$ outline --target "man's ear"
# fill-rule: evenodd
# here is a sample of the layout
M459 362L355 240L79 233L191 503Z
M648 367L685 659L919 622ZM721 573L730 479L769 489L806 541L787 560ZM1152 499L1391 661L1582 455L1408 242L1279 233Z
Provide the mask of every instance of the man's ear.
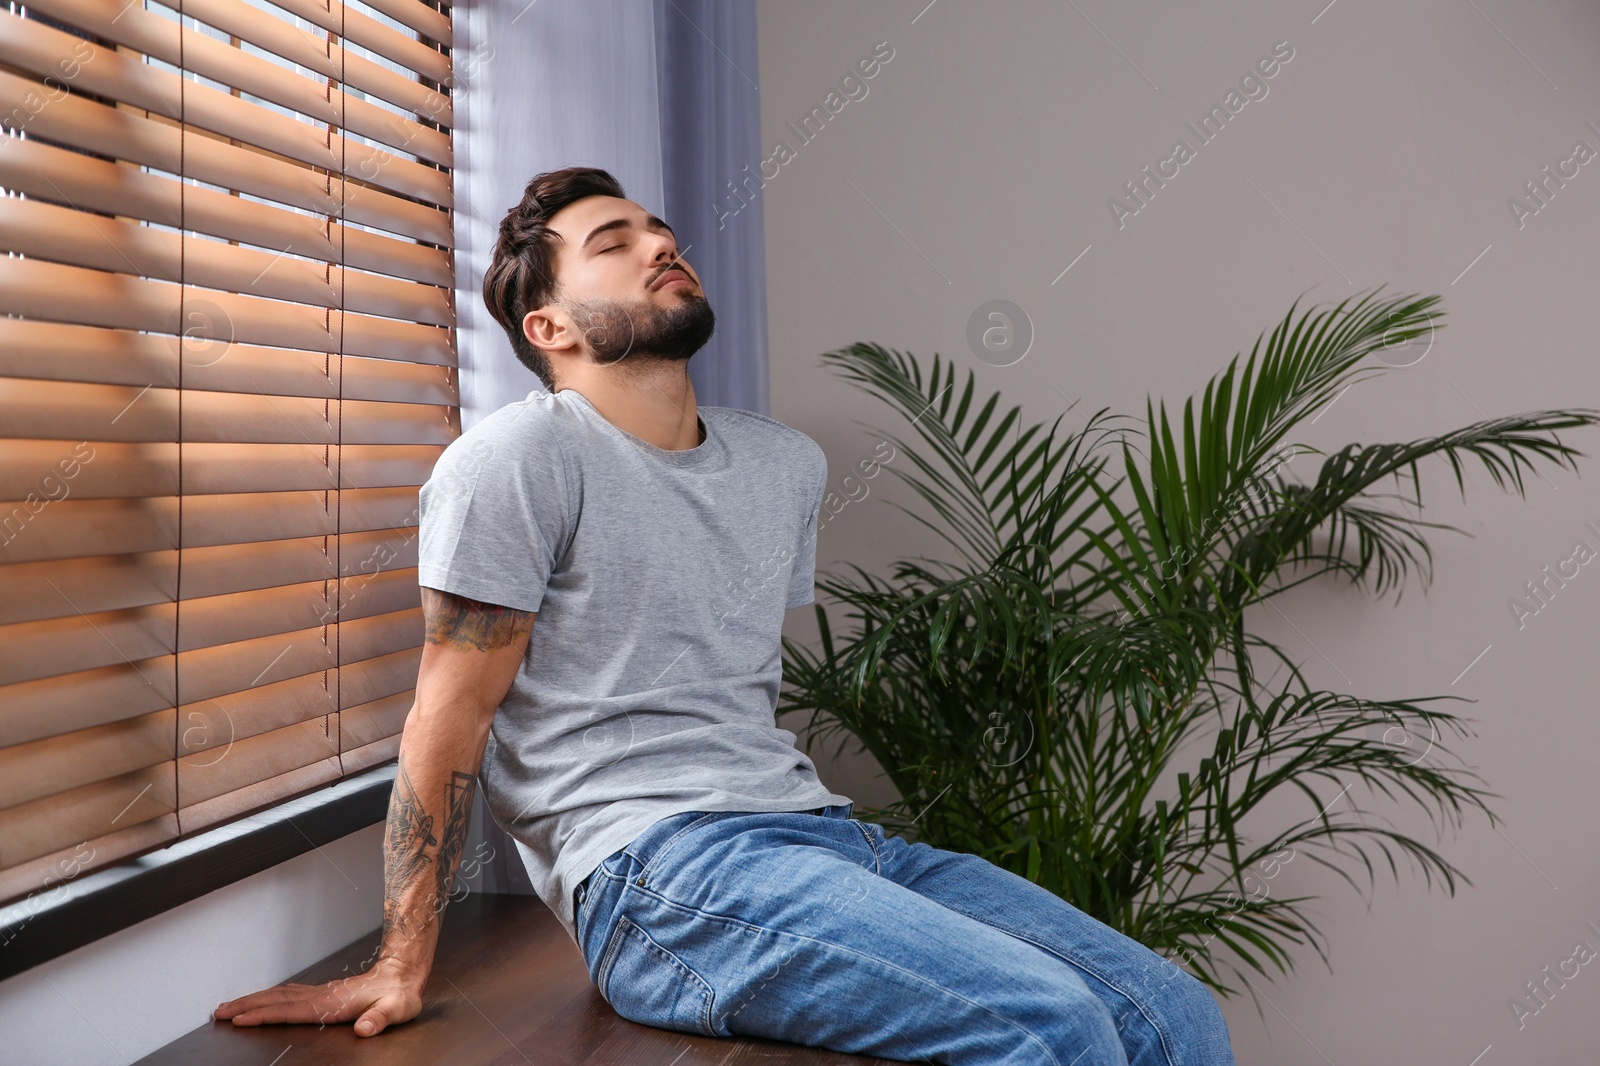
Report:
M527 313L523 317L521 325L525 337L536 347L545 348L550 347L560 331L560 325L553 320L547 309L541 308Z

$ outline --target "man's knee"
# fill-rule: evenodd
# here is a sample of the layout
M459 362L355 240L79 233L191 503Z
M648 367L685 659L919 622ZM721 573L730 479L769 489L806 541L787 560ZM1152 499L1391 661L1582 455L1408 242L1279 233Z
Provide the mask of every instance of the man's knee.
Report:
M1197 1027L1225 1031L1225 1025L1220 1007L1212 990L1197 978L1185 972L1180 972L1178 979L1169 983L1168 995L1172 998L1173 1009L1179 1011Z
M1169 960L1163 960L1161 977L1148 1001L1165 1023L1161 1028L1184 1045L1195 1058L1184 1060L1199 1063L1232 1063L1229 1036L1225 1020L1215 994L1210 987Z

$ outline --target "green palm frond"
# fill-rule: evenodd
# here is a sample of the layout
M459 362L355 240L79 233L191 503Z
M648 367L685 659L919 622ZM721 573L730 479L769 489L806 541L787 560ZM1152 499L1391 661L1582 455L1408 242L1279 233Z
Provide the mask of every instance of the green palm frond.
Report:
M1163 403L1147 402L1143 430L1111 428L1119 417L1098 410L1074 433L976 395L975 376L936 356L927 376L912 355L862 343L823 355L825 363L907 419L922 446L885 434L908 460L888 467L911 488L925 509L900 508L953 546L956 560L898 559L883 577L855 567L818 579L818 649L783 639L785 686L778 713L810 712L804 742L858 742L883 768L901 798L869 816L936 845L982 855L1053 890L1093 916L1186 963L1200 979L1229 995L1228 975L1286 973L1303 946L1326 958L1325 941L1301 905L1314 897L1284 897L1269 873L1302 856L1360 890L1403 857L1450 892L1471 881L1442 853L1358 806L1358 797L1424 809L1442 833L1477 811L1496 824L1488 793L1450 745L1471 734L1463 718L1429 704L1455 697L1370 700L1311 687L1288 652L1244 627L1246 606L1332 571L1378 593L1401 588L1413 567L1431 582L1433 559L1422 530L1451 528L1382 505L1388 499L1420 512L1422 463L1440 456L1465 497L1464 464L1476 459L1499 487L1518 490L1539 461L1576 470L1576 452L1556 432L1600 424L1600 412L1580 408L1501 417L1409 443L1350 445L1322 459L1315 481L1304 485L1280 473L1294 427L1380 367L1361 365L1365 355L1422 338L1439 326L1438 297L1370 295L1287 316L1185 403L1179 425ZM1268 810L1279 819L1298 802L1309 806L1290 827L1255 839L1240 827ZM1410 496L1372 491L1391 476ZM847 631L839 632L824 603L837 607ZM1276 671L1263 683L1255 658Z

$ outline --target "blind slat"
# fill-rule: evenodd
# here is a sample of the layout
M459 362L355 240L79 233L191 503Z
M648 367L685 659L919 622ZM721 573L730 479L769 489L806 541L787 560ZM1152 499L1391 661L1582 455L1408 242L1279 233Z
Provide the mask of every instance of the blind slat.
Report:
M453 125L449 98L370 59L314 35L243 0L184 0L184 13L331 80L341 82L448 128Z
M328 489L419 486L425 482L443 447L399 445L347 445L338 450L342 459L336 472L326 461L331 449L309 445L245 444L191 444L183 448L183 481L186 489L205 494L219 494L232 491L267 492L324 487Z
M188 496L184 501L183 549L260 541L266 538L292 538L336 535L341 524L349 536L363 530L386 531L417 525L417 493L411 486L330 492L309 490ZM0 564L112 554L116 552L150 552L179 546L178 499L174 495L128 499L83 499L70 496L36 500L36 511L25 501L0 502ZM65 478L50 482L71 491Z
M319 122L344 129L424 157L444 167L452 166L448 135L344 92L326 93L326 82L314 80L189 27L182 28L174 21L155 12L113 0L35 0L27 5L31 11L89 30L100 37L274 103ZM320 75L338 81L336 73Z
M308 537L184 549L182 594L186 599L213 596L312 580L328 580L337 576L354 577L381 570L416 566L416 529L412 528L349 533L335 537Z
M416 533L415 529L185 549L180 589L178 551L115 554L73 559L70 569L53 560L0 566L0 585L9 593L0 606L0 626L170 603L181 597L187 606L182 626L194 636L180 647L181 651L265 633L301 628L304 623L281 625L266 600L306 601L303 608L312 621L349 620L415 605ZM342 578L341 614L335 615L332 589L319 584ZM229 620L233 628L208 626L206 621L218 617ZM264 594L228 602L229 597L252 592Z
M0 686L0 746L23 744L73 730L86 728L176 705L175 671L176 657L168 655L131 663L121 662L107 667Z
M101 442L66 448L61 441L16 441L0 453L0 497L11 497L11 511L0 511L0 537L19 540L49 508L64 500L175 496L179 480L179 445L171 444ZM343 447L342 481L328 461L330 449L311 445L245 444L192 444L183 446L182 470L184 485L201 494L255 493L418 486L424 483L443 447L402 445L352 445ZM89 456L84 462L74 460L78 454ZM72 477L62 471L76 469Z
M190 443L447 444L456 436L447 408L430 405L241 394L184 390L180 412L179 390L131 386L0 378L0 420L18 437L68 440L165 441L177 439Z
M439 325L453 325L454 316L447 289L313 262L276 252L248 248L147 227L135 222L93 217L78 209L30 200L0 197L0 250L70 265L167 280L332 309L340 309Z
M418 607L343 623L340 628L340 656L344 662L350 663L421 646L424 634L422 611Z
M96 48L85 40L0 10L0 60L43 77L56 75L62 63L81 62L73 86L80 91L97 94L261 149L330 172L347 172L388 190L449 208L449 175L433 167L270 110L209 86L187 82L176 74L107 48ZM34 83L35 94L54 95L48 84Z
M397 758L401 737L396 734L359 747L345 749L341 755L341 761L347 775L355 774Z
M226 757L235 741L293 724L337 713L339 708L339 693L344 681L341 670L331 669L261 685L179 707L180 753L187 756L209 751L213 759Z
M0 317L0 375L105 383L175 387L178 381L178 341L174 337Z
M339 723L335 714L283 727L252 737L236 739L223 756L213 751L179 757L177 793L181 805L180 822L186 832L192 829L197 815L184 811L219 797L250 788L259 782L318 764L331 765L334 780L338 775Z
M134 608L84 614L0 627L0 684L10 684L137 661L173 652L176 639L176 604L168 603ZM70 601L63 600L64 607L71 608Z
M345 353L444 365L456 364L451 329L321 308L40 261L0 257L0 312L81 324L151 330L185 337L185 363L211 362L223 357L226 345L234 341L324 351L338 351L342 337Z
M43 100L39 83L0 70L0 113L28 114L27 132L89 152L109 155L172 173L182 171L191 178L328 216L388 230L445 247L453 246L448 213L355 181L330 182L309 168L247 148L231 145L205 134L141 116L136 111L111 107L71 94L45 101L47 106L29 107L31 101Z
M327 446L284 443L196 443L182 445L181 474L184 484L204 494L349 489L422 485L442 448L422 445L345 445L340 470L334 467ZM0 511L0 536L17 537L58 500L123 498L175 495L180 475L179 446L175 443L128 443L102 441L67 448L62 441L16 441L0 457L0 488L15 501L11 512ZM91 457L77 464L74 478L61 472L63 462L71 469L75 453Z
M190 651L178 655L178 702L186 704L212 700L261 685L337 669L338 626L326 626Z
M340 668L339 703L345 709L354 709L374 701L391 698L398 694L412 693L417 679L421 654L420 648L411 648Z
M273 538L292 538L333 534L341 528L346 531L391 530L418 524L418 493L414 486L341 490L337 495L313 491L294 491L186 496L184 503L184 546L235 544Z
M178 819L186 835L274 806L352 773L347 761L333 757L245 787L205 802L182 808L178 812Z
M13 806L175 759L175 709L167 709L0 750L0 808Z
M346 752L399 735L402 731L406 718L415 702L415 688L341 711L340 719L343 747Z
M273 0L278 6L322 28L349 40L437 83L448 84L451 70L449 58L427 44L410 37L337 0ZM192 14L194 5L186 2L185 12Z
M416 0L367 0L369 6L447 47L452 41L449 16Z
M145 768L9 808L0 809L0 851L9 866L72 846L73 842L94 841L120 829L135 826L176 812L175 768L169 763Z
M150 552L178 546L178 500L171 496L125 500L83 500L68 498L35 501L37 509L27 501L0 501L0 565L122 553Z
M383 401L455 406L456 388L451 368L428 364L410 364L393 360L349 357L337 361L326 353L217 342L213 346L193 345L182 367L185 386L196 390ZM12 318L0 318L0 374L15 377L173 388L178 384L179 344L176 336Z
M181 653L252 641L280 634L383 614L420 605L415 568L406 568L361 578L342 579L336 587L333 581L312 581L182 601L178 649Z
M103 384L0 378L0 422L12 437L38 439L161 442L175 440L178 426L178 389Z
M131 553L75 559L69 568L54 560L0 566L0 585L7 593L0 601L0 626L42 620L79 612L91 613L170 602L177 596L178 551Z

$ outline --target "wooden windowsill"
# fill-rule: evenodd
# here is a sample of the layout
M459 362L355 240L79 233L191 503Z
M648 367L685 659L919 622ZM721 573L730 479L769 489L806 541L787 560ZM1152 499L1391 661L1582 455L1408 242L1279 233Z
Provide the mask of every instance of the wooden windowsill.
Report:
M0 908L0 981L293 858L385 819L396 767L390 763L244 818L76 879L57 888Z
M475 893L447 907L435 967L426 988L422 1015L371 1038L356 1037L351 1024L238 1027L215 1019L134 1064L138 1066L260 1066L264 1063L382 1062L386 1066L480 1066L528 1063L540 1066L725 1066L759 1062L765 1066L894 1066L890 1061L765 1040L707 1038L640 1025L619 1017L591 983L581 956L553 914L537 897ZM298 983L319 983L359 973L378 945L381 931L373 931L289 979Z

